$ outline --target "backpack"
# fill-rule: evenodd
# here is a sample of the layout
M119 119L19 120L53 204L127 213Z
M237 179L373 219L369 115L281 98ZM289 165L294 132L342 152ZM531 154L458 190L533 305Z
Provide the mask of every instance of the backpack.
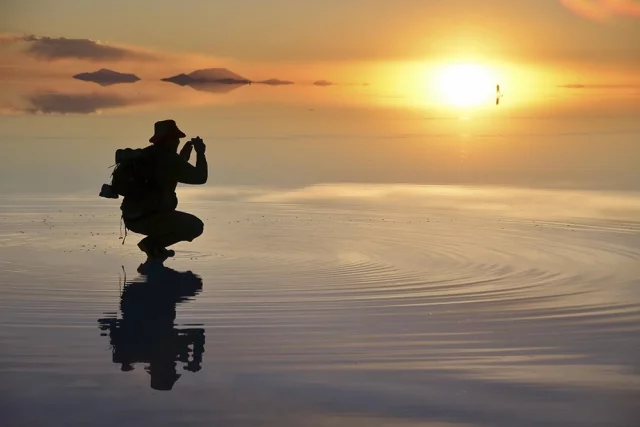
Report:
M120 149L116 151L116 162L112 176L112 181L110 185L112 192L120 196L137 199L143 199L155 186L155 162L151 152L152 146L142 149Z

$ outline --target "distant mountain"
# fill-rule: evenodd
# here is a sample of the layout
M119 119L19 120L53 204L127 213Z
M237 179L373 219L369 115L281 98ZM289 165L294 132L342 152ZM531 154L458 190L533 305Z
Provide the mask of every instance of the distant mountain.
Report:
M171 82L182 86L200 83L225 84L251 84L251 81L225 68L211 68L209 69L203 69L194 71L188 74L181 74L167 78L162 79L162 81Z
M276 86L277 85L289 85L296 84L292 81L289 81L276 79L274 78L275 79L270 79L262 81L256 82L260 84L272 85Z
M160 79L163 81L169 82L183 86L187 85L194 82L194 79L185 74L181 74L166 78Z
M317 80L319 81L315 81L313 84L317 86L330 86L335 84L331 82L326 80Z
M89 72L77 74L71 77L79 80L93 82L105 86L123 83L132 83L140 80L140 78L133 74L122 73L107 69L101 69L94 72Z
M205 82L209 82L225 80L246 81L250 81L244 77L237 74L225 68L211 68L209 69L203 69L195 71L189 74L189 76L197 81Z
M563 85L562 85L557 86L563 88L576 89L581 89L586 87L585 85L581 84L565 84Z

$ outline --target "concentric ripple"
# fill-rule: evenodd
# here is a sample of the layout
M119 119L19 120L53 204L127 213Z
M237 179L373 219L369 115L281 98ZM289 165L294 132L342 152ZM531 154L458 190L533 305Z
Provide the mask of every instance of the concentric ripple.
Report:
M386 206L348 207L226 201L185 206L205 220L205 234L193 243L176 246L177 256L165 264L178 272L191 272L202 280L202 288L177 302L174 324L180 336L208 337L202 366L245 375L264 375L280 387L292 387L291 397L304 399L302 391L331 379L333 392L353 388L366 395L380 393L392 402L395 397L382 391L406 387L408 400L416 398L424 384L434 381L450 392L458 387L504 400L494 385L514 387L524 396L531 386L549 391L586 390L596 393L640 392L640 291L640 222L601 219L527 219L510 216L498 217L472 211L421 209L403 210ZM37 335L64 337L70 331L88 331L74 346L86 364L110 362L95 350L108 344L96 332L96 319L115 328L123 317L120 299L123 286L147 280L135 271L142 259L134 244L139 237L130 233L123 246L117 216L104 207L59 202L53 209L35 205L2 211L0 227L0 318L9 331L32 331ZM42 359L39 347L30 347L18 333L4 332L0 341L8 349L0 359L7 369L38 370ZM64 369L64 350L53 342L46 348L59 348L49 365ZM356 404L348 410L371 411Z

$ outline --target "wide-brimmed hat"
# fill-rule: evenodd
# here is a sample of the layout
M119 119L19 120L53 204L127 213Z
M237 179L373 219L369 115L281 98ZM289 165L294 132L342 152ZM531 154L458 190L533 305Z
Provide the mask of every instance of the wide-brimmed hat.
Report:
M148 141L152 143L157 143L168 137L175 138L183 138L187 136L177 127L176 121L172 120L163 120L155 123L154 126L154 135Z
M161 371L157 373L158 369L152 371L150 368L147 368L147 372L151 377L150 385L152 389L162 391L170 391L181 376L181 374L176 373L174 367L172 370L162 369L167 372Z

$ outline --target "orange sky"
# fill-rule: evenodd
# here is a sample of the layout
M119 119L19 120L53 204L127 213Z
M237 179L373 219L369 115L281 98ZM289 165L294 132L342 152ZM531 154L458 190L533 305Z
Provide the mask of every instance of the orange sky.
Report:
M640 1L624 0L413 0L328 0L317 2L239 0L234 2L188 0L179 9L175 2L142 0L134 3L117 0L102 5L76 0L26 0L4 4L0 27L0 82L39 82L2 89L4 101L20 88L44 91L87 88L71 84L70 75L105 68L136 74L144 80L154 80L203 68L226 67L252 80L279 78L306 85L321 79L356 87L366 83L375 88L375 102L382 105L424 106L452 96L433 86L443 72L450 72L451 63L480 64L489 75L484 83L489 93L497 82L510 96L510 106L548 102L547 89L566 84L640 86ZM138 85L136 91L154 95L129 105L144 104L163 91ZM187 104L198 104L207 100L202 94L186 92ZM53 78L60 81L46 85Z

